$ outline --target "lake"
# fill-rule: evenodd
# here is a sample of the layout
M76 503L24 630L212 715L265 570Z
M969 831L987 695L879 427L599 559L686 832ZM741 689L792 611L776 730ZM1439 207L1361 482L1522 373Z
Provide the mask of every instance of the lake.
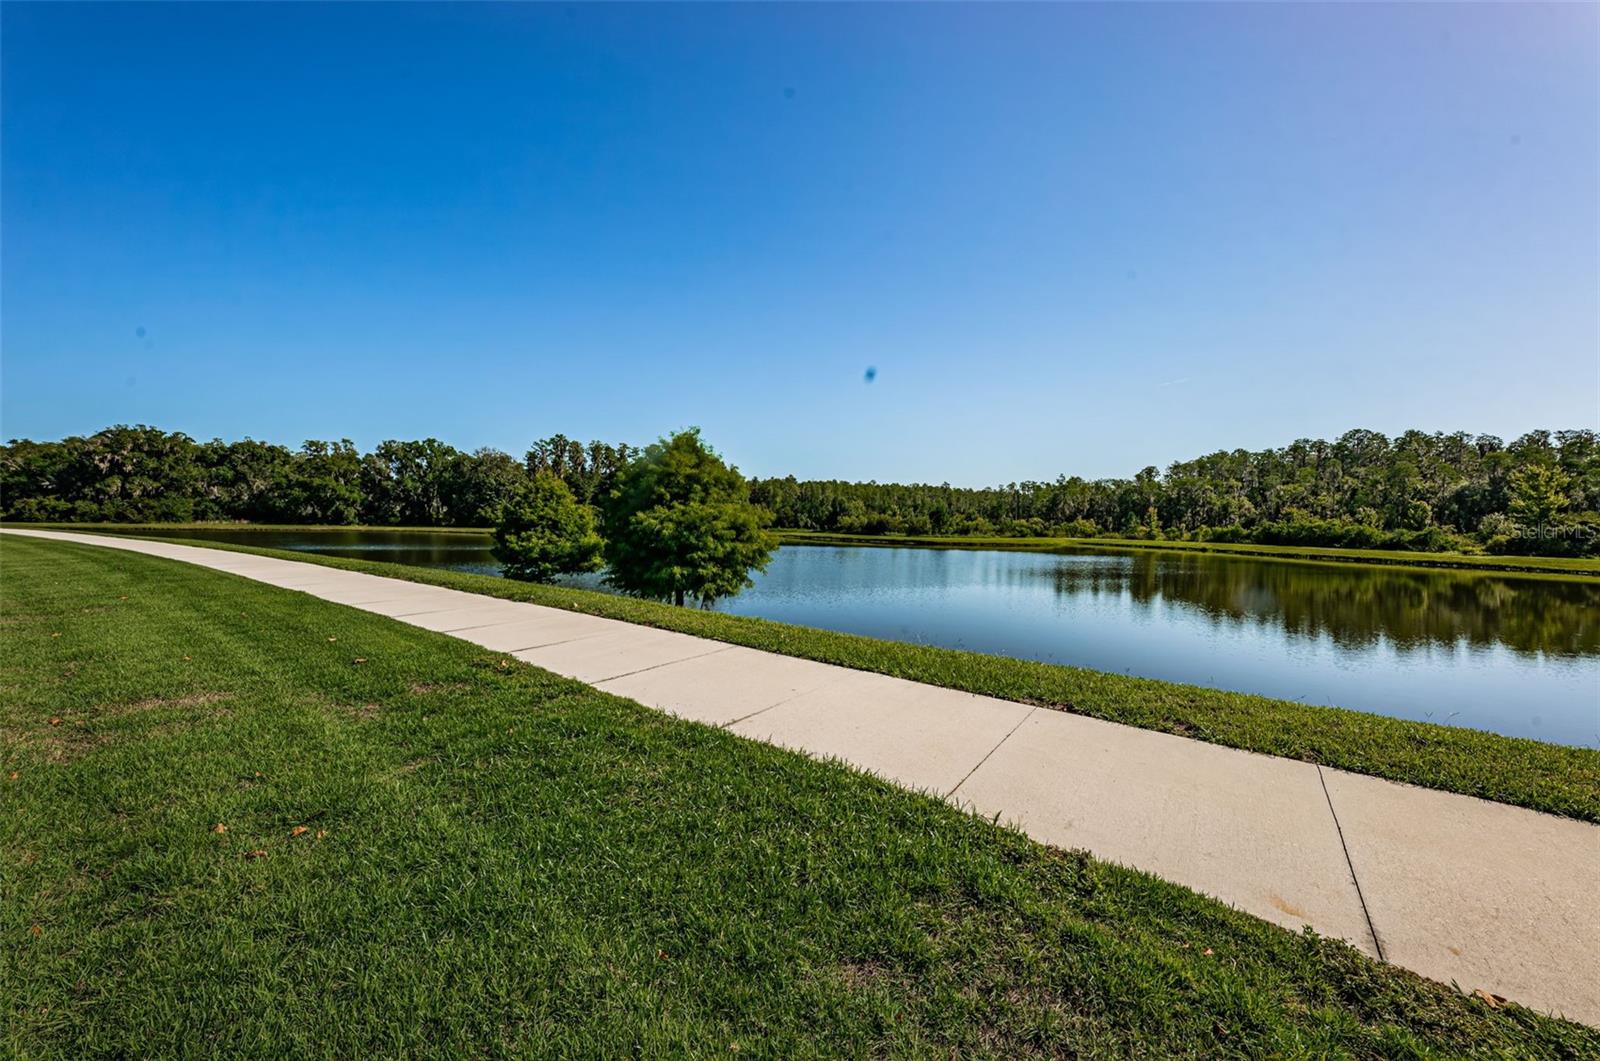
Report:
M1496 573L1307 563L1173 551L1041 553L984 550L793 545L782 547L754 587L717 605L717 610L852 633L1098 669L1482 729L1566 744L1600 746L1600 582L1530 578ZM497 575L486 534L424 531L206 529L165 532L172 537L192 537ZM602 589L597 575L570 581Z

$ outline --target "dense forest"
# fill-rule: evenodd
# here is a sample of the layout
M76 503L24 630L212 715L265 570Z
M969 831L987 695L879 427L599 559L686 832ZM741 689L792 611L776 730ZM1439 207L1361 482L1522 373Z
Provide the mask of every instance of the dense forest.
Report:
M1592 430L1533 431L1508 444L1494 436L1410 431L1392 439L1373 431L1353 430L1332 441L1300 440L1280 449L1220 452L1119 479L1059 478L987 488L769 479L750 481L751 500L772 510L778 528L863 534L1128 537L1562 555L1600 555L1600 440ZM49 442L13 441L0 448L0 517L18 521L157 521L236 520L276 523L448 526L486 526L515 485L540 470L554 473L586 504L604 496L617 472L639 451L628 444L583 443L557 435L535 443L521 459L491 448L465 452L434 439L384 442L363 454L348 441L307 441L298 450L255 440L202 442L147 426L115 426L88 436Z
M975 490L938 486L767 479L752 482L752 498L772 510L780 527L865 534L996 534L1008 536L1128 537L1437 550L1488 548L1494 552L1593 555L1600 551L1600 439L1590 430L1531 432L1508 444L1492 436L1409 431L1392 440L1376 431L1353 430L1332 441L1302 439L1280 449L1226 451L1172 464L1164 472L1148 466L1130 479L1085 480L1075 476Z

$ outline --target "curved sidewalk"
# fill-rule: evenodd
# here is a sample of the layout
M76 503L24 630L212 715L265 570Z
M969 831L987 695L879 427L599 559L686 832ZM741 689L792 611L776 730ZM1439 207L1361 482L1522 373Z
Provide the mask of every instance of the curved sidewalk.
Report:
M592 616L378 576L218 549L108 536L8 529L3 532L103 546L183 561L298 591L454 636L680 716L853 765L1017 825L1034 839L1149 871L1296 931L1305 925L1426 976L1600 1026L1600 826L1078 716Z

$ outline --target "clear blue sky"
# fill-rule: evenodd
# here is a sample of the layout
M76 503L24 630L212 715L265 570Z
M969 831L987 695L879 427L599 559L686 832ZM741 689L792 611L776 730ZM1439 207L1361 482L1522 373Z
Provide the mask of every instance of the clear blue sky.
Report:
M3 435L46 439L131 421L231 439L434 437L515 452L548 433L638 441L693 423L748 473L983 484L1066 473L1116 475L1221 448L1270 446L1356 427L1488 430L1594 426L1600 417L1600 101L1596 6L1333 5L726 7L45 5L3 5Z

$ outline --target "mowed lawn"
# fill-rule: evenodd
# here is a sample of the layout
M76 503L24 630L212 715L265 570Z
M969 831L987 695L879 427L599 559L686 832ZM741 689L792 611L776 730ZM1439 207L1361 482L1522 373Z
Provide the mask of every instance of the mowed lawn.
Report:
M0 993L8 1055L554 1055L1057 1054L1597 1056L1600 1034L1510 1005L1493 1005L1368 960L1342 944L1285 932L1160 880L1057 850L858 773L683 722L451 639L273 587L160 559L78 545L7 538L0 542L0 858Z

